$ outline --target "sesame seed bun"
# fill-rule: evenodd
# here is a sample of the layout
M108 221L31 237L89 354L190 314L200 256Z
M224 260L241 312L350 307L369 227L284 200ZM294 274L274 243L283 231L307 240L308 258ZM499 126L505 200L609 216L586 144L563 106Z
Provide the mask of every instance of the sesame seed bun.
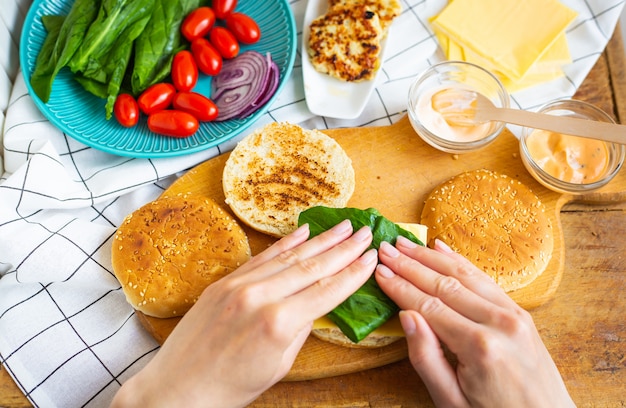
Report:
M170 197L162 197L141 207L126 218L117 230L112 247L112 264L114 272L121 285L128 302L136 309L147 315L160 318L181 316L189 310L206 287L237 268L252 256L246 234L232 217L211 199L188 195L178 195Z
M297 228L298 214L311 207L321 205L329 207L345 207L355 189L355 176L351 161L341 146L332 138L317 130L307 130L293 124L283 123L271 123L247 136L237 144L225 164L222 183L226 202L241 221L260 232L277 237L285 236Z
M552 226L544 206L536 195L523 183L506 175L487 170L477 170L464 173L454 177L434 189L425 202L420 222L429 228L429 236L428 245L432 247L435 239L439 239L464 256L489 275L507 292L523 288L535 280L545 269L551 257L554 244Z

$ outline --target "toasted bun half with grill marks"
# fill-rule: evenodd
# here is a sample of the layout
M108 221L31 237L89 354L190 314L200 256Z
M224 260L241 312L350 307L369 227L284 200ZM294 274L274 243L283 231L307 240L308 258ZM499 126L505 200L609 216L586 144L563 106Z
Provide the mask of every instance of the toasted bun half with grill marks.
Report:
M177 195L158 199L145 205L126 217L115 234L112 249L112 264L114 272L121 285L128 302L136 309L147 315L160 318L181 316L189 310L207 286L228 274L250 259L251 251L246 234L232 217L211 199L189 195Z
M551 258L554 244L553 229L545 207L536 195L520 181L503 174L483 169L463 173L450 179L434 189L425 202L420 222L429 228L429 236L428 245L432 247L435 239L439 239L464 256L489 275L507 292L523 288L531 283L543 273Z
M277 237L285 236L297 228L298 217L301 212L313 206L345 207L355 189L355 176L351 160L339 144L332 138L317 130L307 130L293 124L285 123L271 123L247 136L239 142L227 160L223 173L223 186L226 202L241 221L258 231Z

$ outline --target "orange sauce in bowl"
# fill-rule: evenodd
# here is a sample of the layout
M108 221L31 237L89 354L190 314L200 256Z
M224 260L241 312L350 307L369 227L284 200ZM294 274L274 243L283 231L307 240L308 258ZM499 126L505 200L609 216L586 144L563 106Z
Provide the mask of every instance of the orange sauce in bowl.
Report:
M606 142L574 136L566 135L538 129L531 132L526 139L526 144L529 154L538 166L552 176L566 182L577 184L586 184L595 182L602 179L608 170L609 162L609 152Z

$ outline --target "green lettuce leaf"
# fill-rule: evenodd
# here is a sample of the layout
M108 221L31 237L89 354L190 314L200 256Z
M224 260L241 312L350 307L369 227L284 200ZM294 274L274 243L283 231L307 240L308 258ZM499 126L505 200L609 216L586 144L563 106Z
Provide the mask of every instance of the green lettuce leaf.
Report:
M34 71L31 77L30 81L34 91L45 104L49 101L53 81L60 70L67 65L82 43L84 36L97 14L100 2L91 0L76 0L66 17L58 16L43 16L42 21L48 33L36 60Z
M108 62L106 56L118 43L120 36L132 42L143 30L150 18L156 0L103 0L96 18L90 26L80 46L68 64L73 73L81 72L83 76L104 82L106 77L101 71L104 62Z
M131 89L136 96L151 85L165 79L171 73L171 63L176 52L185 47L180 30L180 26L185 16L189 14L192 10L201 6L204 0L156 0L151 19L140 36L136 40L134 47L134 58L131 79Z
M399 308L382 290L376 282L374 277L370 277L365 284L327 315L329 319L335 323L349 339L356 343L360 341L398 312ZM398 236L403 236L420 245L425 246L415 235L382 216L376 209L371 208L364 210L353 208L333 208L318 206L303 211L299 216L298 225L309 224L311 238L331 228L346 219L350 220L355 231L364 226L368 226L372 229L373 239L369 249L374 248L378 249L384 240L394 245Z
M114 103L125 79L125 74L131 59L134 40L142 33L152 16L155 0L103 0L96 19L89 28L81 45L68 64L78 80L86 90L97 96L106 98L105 113L107 120L112 117Z

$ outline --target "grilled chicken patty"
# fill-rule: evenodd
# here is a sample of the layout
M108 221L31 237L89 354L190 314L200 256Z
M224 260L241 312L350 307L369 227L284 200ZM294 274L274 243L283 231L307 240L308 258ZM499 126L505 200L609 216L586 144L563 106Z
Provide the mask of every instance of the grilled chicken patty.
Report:
M359 81L372 79L379 66L380 42L384 34L378 15L367 6L363 4L348 5L338 4L329 8L325 14L317 18L311 23L308 53L312 64L317 71L330 75L344 81Z
M369 10L374 12L378 15L382 29L385 31L389 28L394 18L400 15L402 11L402 6L398 0L329 0L330 8L339 5L350 6L363 5L369 8Z

